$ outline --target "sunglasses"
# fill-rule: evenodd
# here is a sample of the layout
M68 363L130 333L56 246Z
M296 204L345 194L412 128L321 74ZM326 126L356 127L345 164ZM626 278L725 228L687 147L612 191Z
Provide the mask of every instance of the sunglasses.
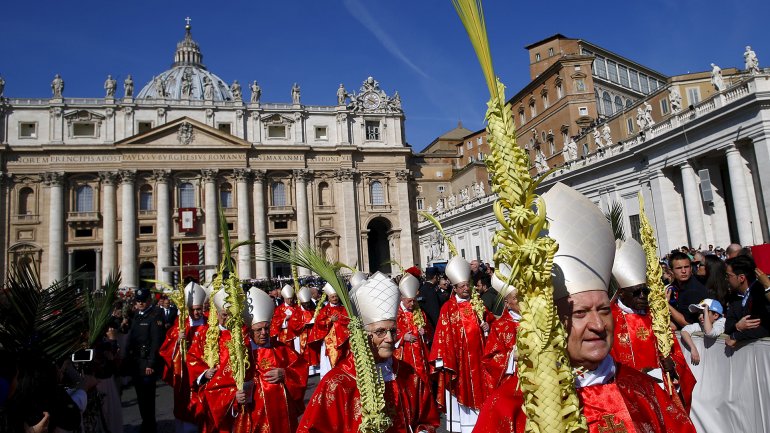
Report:
M632 294L633 297L640 297L643 293L646 297L650 293L650 289L646 287L644 287L631 291L627 291Z

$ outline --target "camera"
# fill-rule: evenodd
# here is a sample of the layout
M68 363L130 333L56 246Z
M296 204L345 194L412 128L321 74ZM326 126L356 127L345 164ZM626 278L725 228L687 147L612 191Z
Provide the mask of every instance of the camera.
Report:
M84 363L93 361L94 352L93 349L81 349L72 354L71 359L73 363Z

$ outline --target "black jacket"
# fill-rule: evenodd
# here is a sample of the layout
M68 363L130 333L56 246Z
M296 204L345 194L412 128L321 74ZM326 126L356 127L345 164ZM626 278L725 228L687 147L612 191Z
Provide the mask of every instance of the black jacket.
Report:
M165 336L164 317L163 310L155 306L151 306L143 312L139 312L134 315L130 328L128 336L128 353L126 358L127 368L126 374L136 376L143 376L145 368L153 368L157 374L162 366L160 355L158 353Z
M742 304L743 299L739 299L730 303L725 314L725 333L732 336L736 340L743 340L756 339L770 336L770 314L768 302L764 295L764 287L756 280L749 288L746 293L747 299L745 307ZM736 330L736 323L748 314L752 319L761 318L760 326L758 328L742 331Z
M426 281L421 286L418 293L418 300L420 307L426 314L431 324L435 329L440 311L440 306L435 286L434 284Z

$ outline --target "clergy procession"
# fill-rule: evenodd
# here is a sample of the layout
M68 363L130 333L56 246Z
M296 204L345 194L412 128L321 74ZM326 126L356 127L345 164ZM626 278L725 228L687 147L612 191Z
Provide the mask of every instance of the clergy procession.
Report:
M688 332L682 345L676 330L726 329L722 316L731 315L726 328L738 336L766 325L754 316L726 311L709 289L666 287L655 234L644 212L644 203L640 194L641 240L617 239L606 216L590 199L561 182L539 195L535 192L544 177L532 178L527 152L517 144L511 108L506 102L505 87L495 75L480 1L452 0L479 59L490 95L486 119L491 152L486 161L496 199L493 209L500 225L492 240L496 252L489 268L467 261L431 213L422 212L442 236L451 257L443 268L393 263L401 271L364 273L351 264L333 262L317 247L297 242L284 249L269 245L257 261L289 264L292 275L258 287L238 278L235 257L239 244L231 241L224 221L221 261L211 282L187 278L175 286L136 290L114 310L111 302L87 301L106 319L92 323L88 364L96 363L95 352L110 369L79 369L80 381L55 400L29 389L33 381L18 377L28 359L10 354L16 342L4 337L2 344L3 395L0 432L82 431L115 433L122 430L120 403L121 376L131 377L142 419L141 433L158 433L156 388L160 379L173 390L174 430L178 433L341 433L638 432L696 432L690 413L696 381L691 364L710 354L698 353ZM746 294L755 278L741 259L727 264L728 282L736 293ZM46 378L54 383L80 365L74 355ZM71 306L61 304L48 320L67 319ZM745 301L734 298L730 308L746 307ZM685 294L693 300L685 305L676 304ZM163 294L169 305L152 303ZM107 384L95 392L95 379Z

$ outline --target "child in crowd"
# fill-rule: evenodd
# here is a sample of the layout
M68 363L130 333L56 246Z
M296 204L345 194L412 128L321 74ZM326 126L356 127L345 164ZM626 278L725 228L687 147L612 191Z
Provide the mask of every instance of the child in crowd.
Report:
M700 312L699 318L699 322L685 326L681 331L682 339L690 349L691 353L691 364L698 365L700 361L700 355L692 339L691 334L695 332L704 332L704 338L716 339L724 333L725 323L725 319L723 316L723 308L720 302L716 300L707 298L702 301L698 304L690 304L689 309L692 313Z

